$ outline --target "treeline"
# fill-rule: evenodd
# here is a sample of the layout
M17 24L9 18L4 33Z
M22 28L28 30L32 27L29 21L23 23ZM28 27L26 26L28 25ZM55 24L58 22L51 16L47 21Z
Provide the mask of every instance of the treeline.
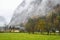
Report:
M55 7L53 11L49 13L45 16L39 17L35 16L38 18L33 17L35 18L29 18L27 23L24 25L28 33L33 33L34 35L34 32L39 32L44 33L42 32L47 32L47 34L50 34L52 31L54 33L58 31L60 35L60 6L58 4L57 7Z

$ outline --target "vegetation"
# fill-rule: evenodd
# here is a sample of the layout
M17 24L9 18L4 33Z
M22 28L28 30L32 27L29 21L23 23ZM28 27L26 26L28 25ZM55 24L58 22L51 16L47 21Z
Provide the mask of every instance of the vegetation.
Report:
M26 28L29 33L31 32L32 33L37 32L41 32L43 35L43 32L47 32L47 34L50 34L51 32L56 33L54 32L59 31L59 35L60 33L60 6L58 4L53 11L47 14L47 16L39 17L36 16L36 19L35 17L33 18L29 18L27 23L25 25Z

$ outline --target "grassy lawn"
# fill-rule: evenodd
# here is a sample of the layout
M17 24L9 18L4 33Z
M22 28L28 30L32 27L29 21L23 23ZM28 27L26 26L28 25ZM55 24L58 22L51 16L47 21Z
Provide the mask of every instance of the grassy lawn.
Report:
M44 35L34 34L22 33L0 33L0 40L60 40L60 36L58 35Z

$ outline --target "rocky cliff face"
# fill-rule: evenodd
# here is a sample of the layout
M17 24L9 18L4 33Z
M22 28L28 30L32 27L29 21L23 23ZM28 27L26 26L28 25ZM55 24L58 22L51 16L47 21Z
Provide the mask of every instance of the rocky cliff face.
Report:
M60 0L23 0L21 4L19 5L15 11L13 16L9 25L20 25L18 24L27 22L29 17L36 16L47 16L45 15L55 7L53 6L57 6L55 5L60 4Z

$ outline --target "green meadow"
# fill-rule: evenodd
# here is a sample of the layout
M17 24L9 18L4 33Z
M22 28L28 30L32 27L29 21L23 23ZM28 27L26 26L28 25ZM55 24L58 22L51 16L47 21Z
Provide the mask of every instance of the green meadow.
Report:
M58 35L44 35L38 34L34 34L22 33L0 33L0 40L60 40L60 36Z

